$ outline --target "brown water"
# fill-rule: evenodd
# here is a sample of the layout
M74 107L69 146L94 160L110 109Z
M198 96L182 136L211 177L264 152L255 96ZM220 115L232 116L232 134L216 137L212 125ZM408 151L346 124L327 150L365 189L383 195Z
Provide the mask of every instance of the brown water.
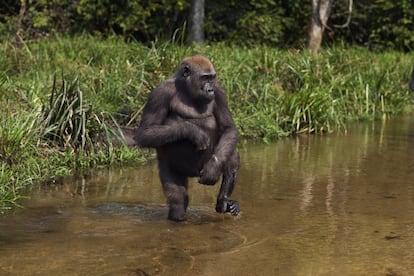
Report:
M241 145L242 166L234 197L240 202L242 213L238 218L214 213L214 204L218 187L201 186L195 182L191 183L189 218L185 223L173 223L166 220L167 212L155 164L138 168L101 171L86 178L68 180L63 183L36 187L24 209L0 219L0 275L414 275L414 120L407 117L351 127L347 134L307 136L280 140L270 145L258 144Z

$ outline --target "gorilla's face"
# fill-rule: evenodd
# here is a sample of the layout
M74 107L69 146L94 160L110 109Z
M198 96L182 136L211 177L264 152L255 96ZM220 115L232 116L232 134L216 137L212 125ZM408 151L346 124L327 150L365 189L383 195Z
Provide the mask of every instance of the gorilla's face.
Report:
M214 98L214 90L216 83L216 73L214 68L210 61L206 58L202 56L192 56L192 57L185 58L181 64L179 72L181 72L180 77L184 78L186 82L187 91L192 98L203 103L207 103L211 102Z
M213 70L212 72L205 72L198 76L197 79L199 92L202 98L208 102L214 99L214 89L216 78L216 74Z

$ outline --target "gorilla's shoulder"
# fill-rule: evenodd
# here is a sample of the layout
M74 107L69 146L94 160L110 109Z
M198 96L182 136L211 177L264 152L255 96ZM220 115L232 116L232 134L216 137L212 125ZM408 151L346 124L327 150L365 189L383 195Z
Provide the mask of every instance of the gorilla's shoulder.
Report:
M173 87L174 87L174 83L175 83L174 79L168 79L164 81L157 86L156 89L167 89Z
M167 96L168 95L173 96L176 92L174 79L168 79L157 86L152 92L152 94L159 95Z

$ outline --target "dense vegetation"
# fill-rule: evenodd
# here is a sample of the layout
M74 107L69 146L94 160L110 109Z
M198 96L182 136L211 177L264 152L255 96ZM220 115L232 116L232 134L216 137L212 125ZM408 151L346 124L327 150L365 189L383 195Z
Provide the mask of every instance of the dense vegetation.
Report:
M171 76L180 60L187 55L201 52L211 58L217 69L219 79L228 92L229 103L242 137L268 141L277 137L303 133L343 131L347 121L385 117L408 109L411 101L407 83L414 56L408 52L414 48L414 3L410 0L363 0L354 2L351 24L345 29L327 28L325 50L318 56L301 49L306 42L306 34L312 6L298 0L205 1L206 18L204 28L208 44L201 46L184 46L186 21L190 1L176 0L139 1L39 0L4 0L0 10L0 212L16 204L33 182L41 180L52 181L58 177L97 167L129 163L137 164L144 161L148 152L129 148L121 143L124 138L121 130L130 131L137 122L148 94L158 83ZM336 1L328 26L344 23L348 15L346 1Z
M42 36L48 36L54 33L77 34L86 32L96 35L106 35L113 33L145 43L150 43L155 40L169 40L185 33L186 24L190 1L178 0L156 0L125 1L105 0L98 1L82 0L4 0L0 8L0 35L16 34L25 40ZM205 2L205 31L207 42L230 41L237 44L252 45L262 44L286 48L303 46L306 42L307 32L311 15L311 1L293 0L250 0L246 1L230 0L225 1L211 0ZM331 28L326 32L325 43L333 44L344 42L348 45L357 45L376 50L391 49L409 51L414 48L414 2L410 0L365 0L353 1L352 20L347 28L336 28L335 25L341 25L346 22L349 14L347 0L335 1L328 24Z
M140 114L148 93L160 82L172 75L178 63L184 56L201 52L211 58L217 69L219 79L228 92L229 103L242 137L268 140L278 137L301 133L344 131L347 120L372 119L403 111L410 102L407 81L412 65L413 55L399 52L376 53L360 48L333 47L316 56L305 51L283 50L265 46L249 47L245 46L231 47L221 43L202 46L185 46L168 43L154 43L149 47L137 42L126 42L120 37L112 36L105 39L84 35L71 37L57 36L17 46L6 41L1 44L0 57L0 208L4 210L14 204L24 193L24 188L37 180L52 180L59 176L94 167L140 162L144 160L144 152L124 146L115 147L111 142L122 139L118 130L127 126L133 127Z

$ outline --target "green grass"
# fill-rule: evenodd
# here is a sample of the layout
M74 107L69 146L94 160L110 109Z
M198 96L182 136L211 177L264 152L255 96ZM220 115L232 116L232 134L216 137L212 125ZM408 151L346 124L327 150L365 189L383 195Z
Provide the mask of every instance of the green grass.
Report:
M182 58L195 53L202 53L212 60L218 73L218 79L227 91L230 108L243 138L268 140L300 133L343 131L350 120L371 120L403 112L412 106L407 84L414 56L397 52L372 53L364 49L336 47L324 50L320 55L313 55L306 51L292 50L288 51L265 47L244 48L220 44L188 47L166 43L155 43L147 46L139 43L126 43L119 37L99 38L85 35L72 37L55 37L16 47L4 39L0 47L0 211L8 208L17 202L32 183L97 167L129 163L139 163L146 159L143 152L122 146L117 148L110 143L117 135L119 127L132 125L138 120L149 92L158 84L171 76Z

